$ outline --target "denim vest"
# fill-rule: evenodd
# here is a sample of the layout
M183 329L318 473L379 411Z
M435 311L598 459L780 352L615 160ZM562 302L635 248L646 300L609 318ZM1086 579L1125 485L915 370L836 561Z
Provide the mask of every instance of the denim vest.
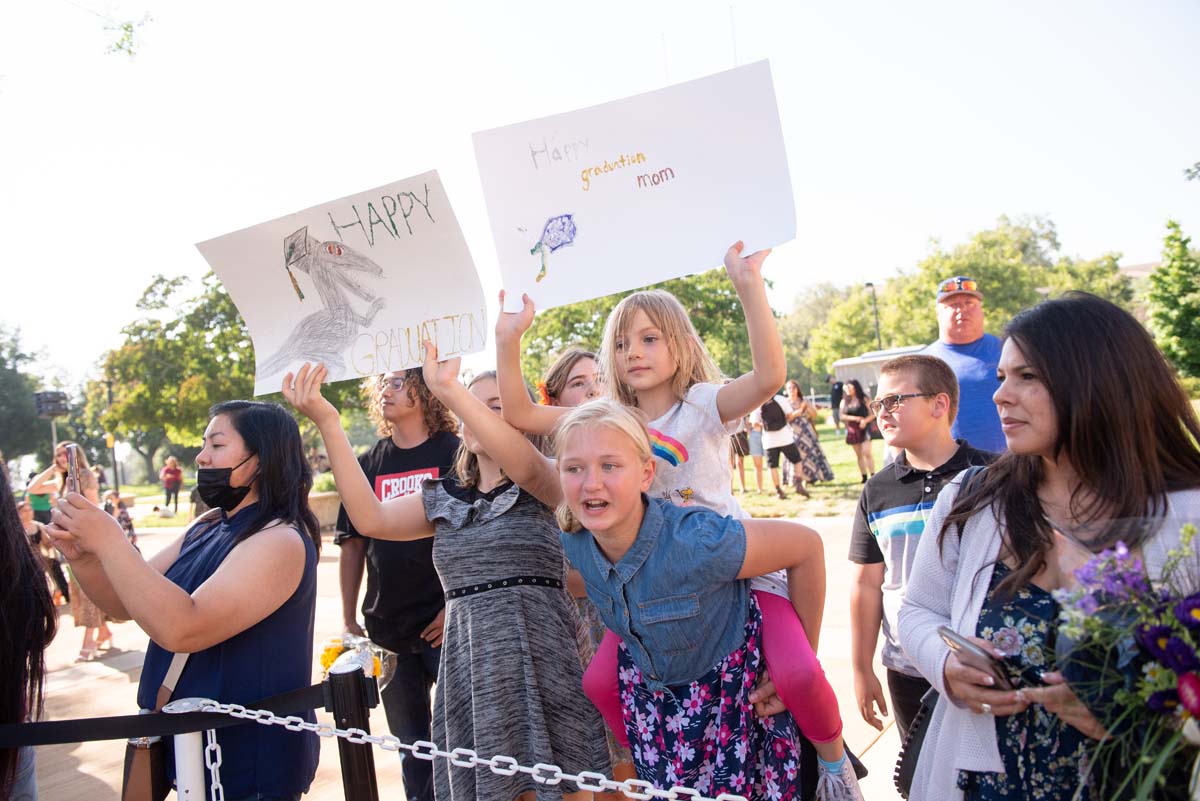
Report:
M694 681L716 666L718 662L743 643L749 599L749 582L736 579L744 561L746 546L745 530L739 521L701 507L678 507L669 502L643 497L644 515L637 537L627 553L614 565L604 555L588 530L562 535L563 546L571 562L584 578L589 598L595 605L606 626L623 640L650 689L660 690Z

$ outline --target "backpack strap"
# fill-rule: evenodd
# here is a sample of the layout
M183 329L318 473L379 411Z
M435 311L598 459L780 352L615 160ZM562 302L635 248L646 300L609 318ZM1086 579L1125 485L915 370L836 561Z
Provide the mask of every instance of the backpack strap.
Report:
M965 470L956 499L968 491L975 481L986 468L986 466L976 465L972 465ZM965 521L960 521L956 524L960 540L962 538L964 529Z

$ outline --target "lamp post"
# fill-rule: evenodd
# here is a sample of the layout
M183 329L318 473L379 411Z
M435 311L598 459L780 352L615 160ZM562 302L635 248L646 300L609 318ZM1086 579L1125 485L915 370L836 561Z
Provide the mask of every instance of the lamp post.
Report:
M108 444L111 449L112 454L113 474L113 486L119 498L120 494L120 486L119 467L117 459L115 436L111 432L108 436L109 441ZM107 388L107 395L108 405L110 412L113 404L113 399L112 380L106 379L104 382Z
M882 345L878 312L876 292L873 282L868 282L863 286L871 290L872 302L874 312L875 330L877 341L877 348L882 351Z

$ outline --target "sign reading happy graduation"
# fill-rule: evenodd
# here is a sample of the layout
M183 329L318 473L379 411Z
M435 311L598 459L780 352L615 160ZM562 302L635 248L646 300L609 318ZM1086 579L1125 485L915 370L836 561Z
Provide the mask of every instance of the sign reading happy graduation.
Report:
M483 292L470 253L436 171L313 207L196 245L226 287L249 329L256 356L255 395L279 391L283 375L307 362L324 362L333 382L418 366L424 361L423 340L435 342L441 359L479 351L486 345L487 323Z
M795 208L769 64L765 61L623 100L474 134L474 144L509 310L519 310L522 293L528 293L541 309L601 296L720 266L727 248L741 238L748 252L780 244L795 238Z

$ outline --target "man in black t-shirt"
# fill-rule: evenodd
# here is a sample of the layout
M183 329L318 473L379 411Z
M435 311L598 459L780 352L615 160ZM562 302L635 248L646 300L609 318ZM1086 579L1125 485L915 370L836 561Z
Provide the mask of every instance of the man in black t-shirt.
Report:
M356 608L365 563L368 581L362 608L367 635L375 643L397 654L396 672L381 696L391 733L406 742L430 739L430 691L437 677L444 618L444 592L432 562L432 537L406 542L362 538L354 528L343 505L339 511L335 541L341 548L339 570L345 630L362 635ZM445 477L451 470L459 444L454 416L428 391L419 368L368 378L362 388L368 411L382 438L358 461L381 502L420 491L424 479ZM405 795L409 801L433 801L431 762L405 757L401 754Z

